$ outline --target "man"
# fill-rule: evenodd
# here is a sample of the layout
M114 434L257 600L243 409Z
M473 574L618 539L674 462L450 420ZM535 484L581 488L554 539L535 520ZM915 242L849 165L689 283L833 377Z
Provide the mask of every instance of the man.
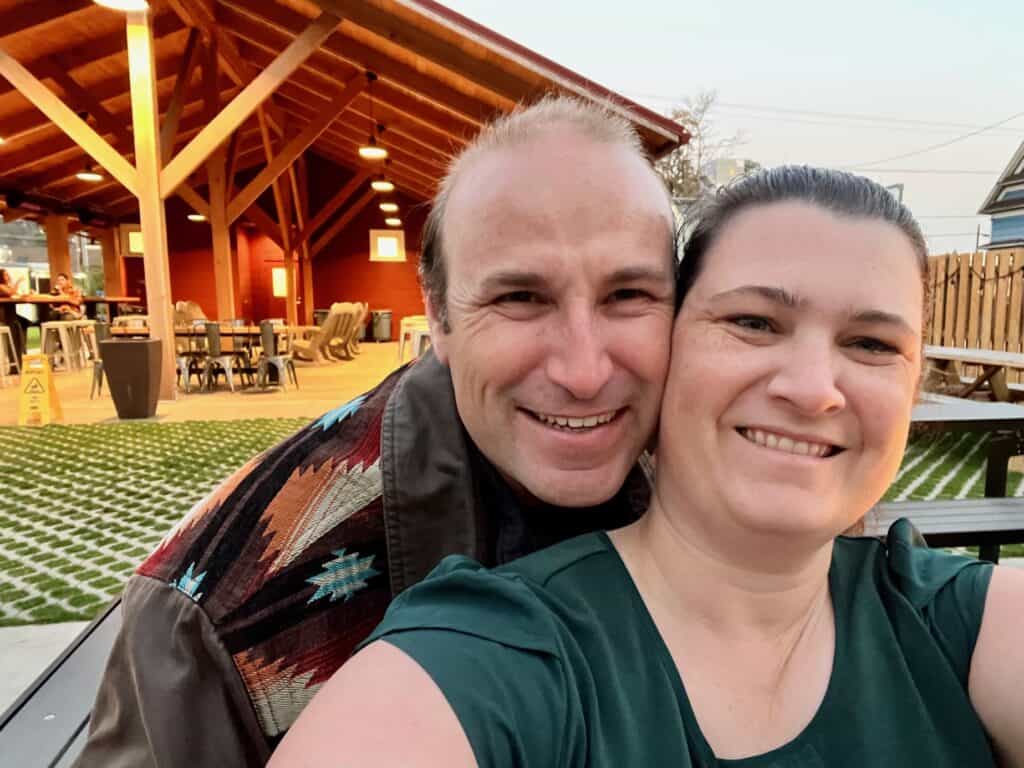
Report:
M571 99L549 98L487 128L451 166L426 223L420 267L434 352L250 462L193 510L139 569L124 591L124 622L99 694L81 767L262 765L305 704L379 621L393 595L424 577L444 555L461 552L491 565L586 531L633 521L646 505L649 488L636 462L654 431L667 364L674 300L672 215L664 187L647 162L628 123Z

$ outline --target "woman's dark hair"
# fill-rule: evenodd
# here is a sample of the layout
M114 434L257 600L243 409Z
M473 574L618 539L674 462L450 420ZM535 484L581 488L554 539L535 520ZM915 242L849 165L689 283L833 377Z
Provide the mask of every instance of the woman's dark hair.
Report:
M705 255L726 225L738 214L753 207L788 201L806 202L838 215L889 222L900 229L908 238L918 258L923 284L927 282L927 246L920 228L910 211L880 184L864 177L837 170L791 165L762 170L742 178L722 189L699 207L696 224L685 244L677 275L676 301L678 308L701 272Z
M8 282L9 274L7 270L3 268L0 268L0 284L4 284Z

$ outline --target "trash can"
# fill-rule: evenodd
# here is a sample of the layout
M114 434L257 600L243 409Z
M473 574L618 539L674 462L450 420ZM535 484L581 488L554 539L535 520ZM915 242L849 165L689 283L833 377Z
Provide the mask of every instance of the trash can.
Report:
M330 309L315 309L313 313L313 321L316 326L321 326L328 316Z
M371 310L373 340L379 342L386 342L391 340L392 314L392 309Z
M162 341L156 339L116 339L100 341L99 346L103 369L119 419L151 418L155 417L160 385Z

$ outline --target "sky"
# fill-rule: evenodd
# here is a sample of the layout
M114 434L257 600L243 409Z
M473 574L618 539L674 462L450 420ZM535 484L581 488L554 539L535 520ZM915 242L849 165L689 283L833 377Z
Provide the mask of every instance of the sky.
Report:
M904 201L919 219L933 253L973 250L979 224L984 244L990 220L975 214L1024 138L1024 3L1019 0L892 0L759 2L636 0L625 2L579 0L441 0L449 7L581 74L662 113L702 91L716 91L713 127L722 138L739 133L745 140L732 154L768 165L802 163L858 170L887 185L904 184ZM1016 116L1013 120L942 148L917 152Z

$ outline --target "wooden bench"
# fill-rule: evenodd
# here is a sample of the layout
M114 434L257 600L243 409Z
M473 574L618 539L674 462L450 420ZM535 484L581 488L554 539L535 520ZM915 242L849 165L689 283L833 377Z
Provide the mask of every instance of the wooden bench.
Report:
M0 717L0 765L22 768L64 768L72 764L83 748L87 737L89 717L110 651L121 625L121 611L119 598L87 627L75 640Z
M962 546L979 545L980 558L998 562L1000 544L1024 543L1024 498L1001 498L988 497L957 500L887 502L878 505L865 519L865 535L884 536L891 524L902 516L908 518L925 537L930 546Z

